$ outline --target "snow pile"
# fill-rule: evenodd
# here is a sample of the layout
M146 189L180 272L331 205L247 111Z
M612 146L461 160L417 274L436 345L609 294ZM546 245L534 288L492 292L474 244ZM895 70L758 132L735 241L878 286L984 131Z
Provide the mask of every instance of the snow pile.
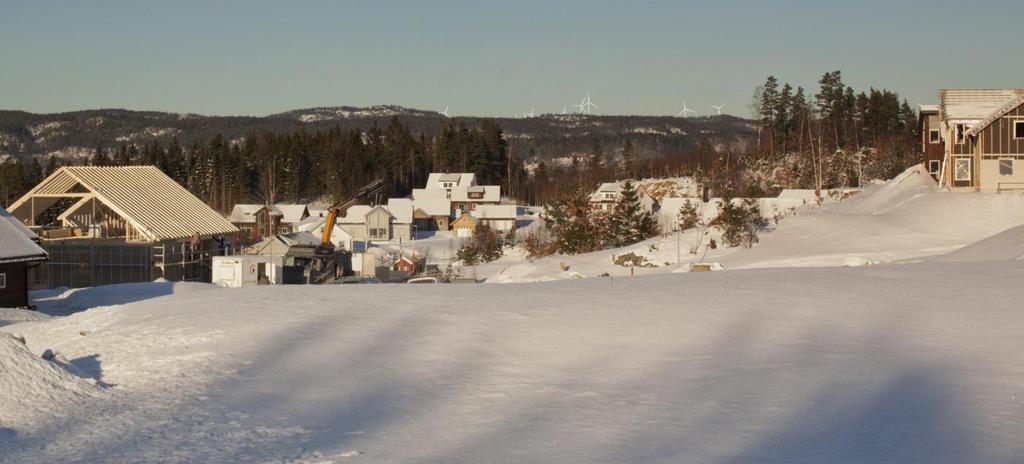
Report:
M43 418L64 414L78 402L84 398L94 396L98 391L98 387L93 383L67 370L56 363L32 353L21 339L11 334L0 333L0 426L19 431L24 428L29 428Z

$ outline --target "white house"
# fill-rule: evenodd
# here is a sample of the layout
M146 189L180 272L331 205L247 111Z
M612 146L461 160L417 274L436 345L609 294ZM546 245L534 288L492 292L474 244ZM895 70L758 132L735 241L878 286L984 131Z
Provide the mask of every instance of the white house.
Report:
M501 191L500 186L490 185L477 185L475 175L471 173L431 173L424 188L413 190L412 197L414 201L429 199L446 199L450 201L454 217L459 217L462 213L472 211L480 204L499 204L501 197Z
M488 205L479 205L471 214L477 219L479 225L485 225L495 232L506 233L516 227L517 211L516 205Z

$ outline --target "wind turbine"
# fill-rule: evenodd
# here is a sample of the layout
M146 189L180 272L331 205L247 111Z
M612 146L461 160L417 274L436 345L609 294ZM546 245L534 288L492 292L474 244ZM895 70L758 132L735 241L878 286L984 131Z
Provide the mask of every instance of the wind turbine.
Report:
M686 117L687 112L688 113L694 113L695 111L688 108L685 102L683 99L682 104L682 110L676 115L682 117Z
M525 118L531 118L535 117L535 108L532 108L530 112L528 113L524 113L523 116Z
M567 106L563 106L563 111L562 109L561 115L566 115L567 113Z
M450 117L448 111L449 113L449 107L446 105L444 109L444 111L440 112L440 114L447 118L448 117Z
M582 100L580 104L573 106L580 109L580 114L587 114L587 115L591 114L591 108L598 108L600 107L592 102L590 93L588 91L586 98Z
M726 103L722 103L722 104L717 106L715 105L708 105L712 108L716 109L717 111L717 115L721 116L722 114L722 110L726 105Z

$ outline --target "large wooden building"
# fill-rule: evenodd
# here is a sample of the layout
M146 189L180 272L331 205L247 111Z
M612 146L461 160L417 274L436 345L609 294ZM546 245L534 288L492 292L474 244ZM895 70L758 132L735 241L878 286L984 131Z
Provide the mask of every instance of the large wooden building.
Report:
M995 90L941 90L939 94L940 102L935 115L922 113L922 128L928 131L923 141L927 142L924 148L925 160L930 170L934 167L932 144L941 146L942 158L938 166L937 178L942 186L957 190L996 192L1012 190L1024 190L1024 89L999 89ZM940 141L932 142L936 130Z
M38 237L13 217L4 209L0 207L0 308L25 307L29 305L29 269L38 265L48 260L45 252L37 243Z
M67 166L57 170L10 206L10 214L40 236L42 245L51 259L35 273L33 285L37 287L83 287L115 283L152 281L157 278L172 280L209 280L210 261L213 255L222 253L225 243L224 238L236 236L239 229L154 166L102 167Z

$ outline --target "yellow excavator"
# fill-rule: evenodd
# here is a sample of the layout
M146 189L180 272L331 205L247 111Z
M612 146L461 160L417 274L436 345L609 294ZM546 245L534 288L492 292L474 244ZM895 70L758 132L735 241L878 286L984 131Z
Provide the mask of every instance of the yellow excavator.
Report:
M361 188L349 199L336 203L328 208L324 221L321 243L316 252L316 258L309 272L309 283L326 283L334 280L337 276L337 253L331 240L332 233L338 217L345 214L349 208L362 202L368 202L372 204L379 203L385 184L382 179L376 179Z

